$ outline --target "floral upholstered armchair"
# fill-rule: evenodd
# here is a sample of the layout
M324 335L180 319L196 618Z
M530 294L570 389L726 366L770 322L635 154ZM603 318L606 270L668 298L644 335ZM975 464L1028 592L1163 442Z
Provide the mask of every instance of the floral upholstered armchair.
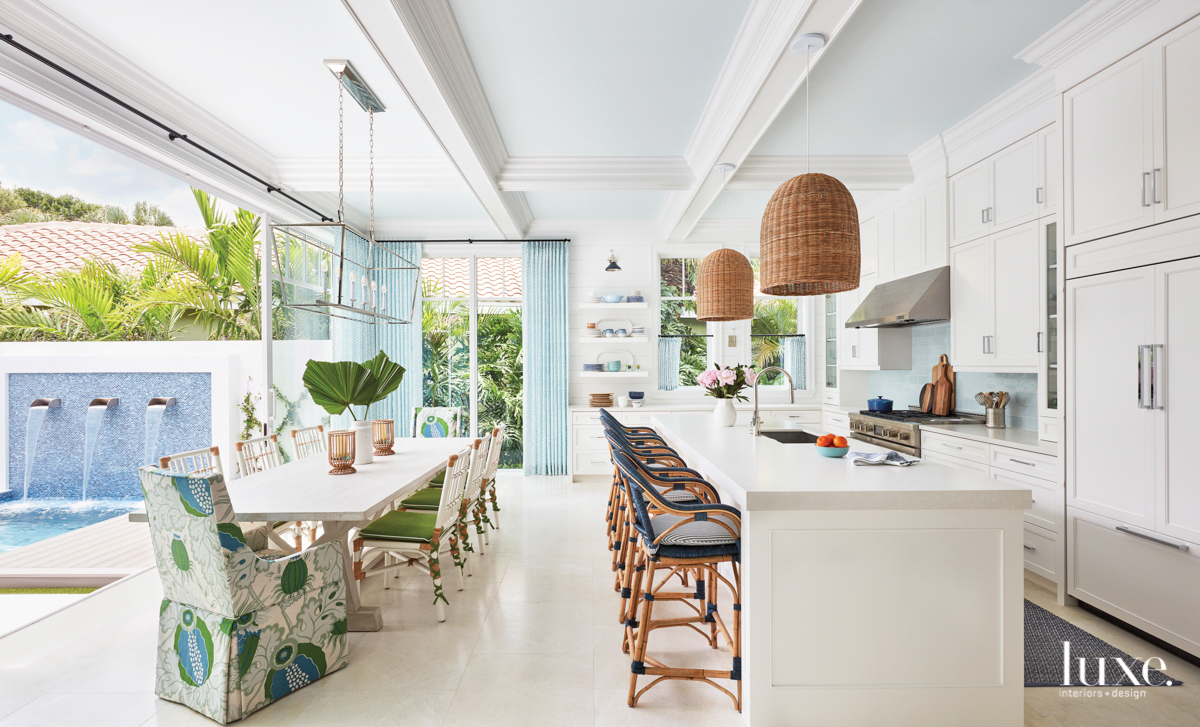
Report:
M255 555L234 516L222 475L173 475L148 465L139 470L164 597L161 605L155 691L159 697L183 704L223 724L243 718L279 698L347 665L346 595L340 543L326 543L290 556L271 558Z
M416 407L414 411L412 437L427 438L460 437L462 413L461 407Z

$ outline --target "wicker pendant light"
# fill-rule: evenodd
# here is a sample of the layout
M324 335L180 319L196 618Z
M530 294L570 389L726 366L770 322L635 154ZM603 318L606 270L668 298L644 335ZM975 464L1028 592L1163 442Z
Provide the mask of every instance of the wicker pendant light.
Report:
M696 286L697 310L697 319L701 321L730 321L751 319L754 315L754 274L749 260L741 253L730 249L722 248L706 256L699 267ZM727 225L724 206L725 190L729 174L736 167L729 163L720 163L714 168L722 174L721 209L723 228ZM728 243L726 227L723 234L724 244Z
M859 285L860 263L860 239L858 214L852 195L840 181L828 175L810 172L790 179L775 191L765 209L760 230L760 291L768 295L788 296L822 295L856 289ZM792 48L806 53L806 67L809 53L824 46L824 38L817 33L798 37ZM810 81L806 72L806 99ZM806 144L811 118L806 123Z

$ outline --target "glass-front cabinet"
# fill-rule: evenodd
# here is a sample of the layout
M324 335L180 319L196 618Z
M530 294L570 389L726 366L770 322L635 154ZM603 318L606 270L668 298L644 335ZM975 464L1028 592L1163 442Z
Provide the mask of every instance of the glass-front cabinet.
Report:
M1042 272L1040 285L1041 291L1042 327L1038 343L1040 358L1038 389L1039 403L1039 432L1042 439L1058 441L1059 360L1059 305L1058 292L1062 286L1062 280L1059 274L1059 248L1057 215L1052 215L1040 220Z
M824 324L824 343L825 389L838 389L838 360L837 353L838 347L837 300L836 295L828 294L824 296L825 301Z

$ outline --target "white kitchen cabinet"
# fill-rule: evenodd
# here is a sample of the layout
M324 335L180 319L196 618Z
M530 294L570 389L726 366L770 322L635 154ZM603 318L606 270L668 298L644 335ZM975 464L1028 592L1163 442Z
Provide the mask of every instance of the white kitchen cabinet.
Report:
M861 268L860 275L874 275L877 271L879 252L879 239L880 227L878 218L872 218L860 224L860 250Z
M1061 194L1063 161L1062 154L1062 137L1060 125L1055 123L1038 132L1039 156L1039 178L1037 190L1037 199L1040 207L1039 216L1045 216L1059 211Z
M1043 272L1040 251L1039 224L1035 221L981 239L951 248L951 294L952 362L957 369L1017 372L1036 372L1041 358L1038 349L1041 327L1040 277Z
M1040 319L1042 323L1037 342L1039 354L1038 390L1039 430L1041 438L1057 441L1058 430L1059 370L1060 355L1059 340L1059 318L1058 291L1062 289L1063 279L1059 263L1057 215L1051 215L1039 220L1039 259L1042 270L1039 274Z
M907 193L892 206L876 216L879 223L878 282L882 283L945 266L947 255L946 183L941 181L917 191Z
M1038 218L1043 213L1042 193L1039 189L1043 182L1042 142L1039 131L1016 142L962 171L950 178L951 229L950 246L958 245Z
M1200 83L1200 19L1186 24L1165 36L1151 46L1154 54L1155 136L1153 181L1155 222L1160 222L1200 213Z
M912 366L912 340L911 329L907 327L889 328L845 328L845 321L871 292L877 283L876 275L861 276L859 289L839 294L838 311L847 310L841 321L841 370L910 370Z
M1200 257L1155 266L1155 352L1152 388L1158 458L1156 497L1156 531L1200 544L1200 472L1194 460L1197 441L1195 430L1195 413L1200 405L1200 329L1197 314L1200 310Z
M892 213L892 272L893 278L905 277L921 270L925 263L925 237L924 226L925 204L924 196L918 196L901 203Z

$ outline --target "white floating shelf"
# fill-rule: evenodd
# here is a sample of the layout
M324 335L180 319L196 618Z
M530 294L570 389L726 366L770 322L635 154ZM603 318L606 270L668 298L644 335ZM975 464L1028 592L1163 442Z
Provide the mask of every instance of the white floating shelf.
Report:
M586 378L648 378L648 371L632 371L610 372L604 371L600 372L588 371L582 371L579 376Z
M578 340L583 343L595 343L602 342L611 343L624 342L643 343L648 342L649 338L645 336L606 337L602 336L596 336L592 337L582 337Z
M606 302L596 303L583 302L579 304L580 309L596 309L619 310L645 309L649 306L646 302L624 303L604 303Z

